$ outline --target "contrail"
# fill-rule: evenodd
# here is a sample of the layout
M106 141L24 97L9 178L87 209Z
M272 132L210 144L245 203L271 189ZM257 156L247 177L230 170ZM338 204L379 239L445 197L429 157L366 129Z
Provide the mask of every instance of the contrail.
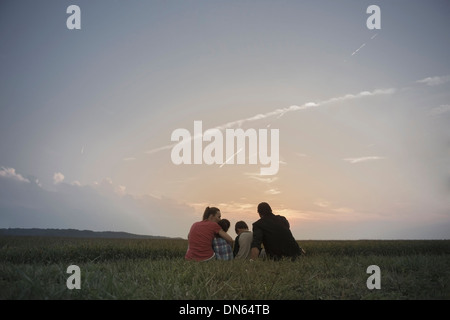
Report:
M374 160L380 160L385 159L385 157L375 156L365 156L367 157L351 158L347 158L343 159L343 160L348 162L352 164Z
M178 143L174 143L176 144L173 144L157 148L144 152L147 154L150 154L157 153L157 152L165 150L170 149L175 145Z
M220 165L220 169L222 167L227 163L233 158L240 152L244 149L242 148L240 148L237 152L228 158L225 162Z
M362 45L351 54L351 56L353 56L359 52L365 45L366 47L366 43L363 43ZM374 35L369 39L372 40L378 35L378 33Z
M372 91L363 91L356 94L347 94L342 96L330 98L330 99L319 102L308 102L300 106L296 105L279 109L262 114L258 114L254 116L234 121L215 127L215 129L224 130L228 128L235 127L241 127L244 123L251 122L277 116L279 117L289 112L304 110L317 107L331 103L336 102L354 99L371 96L390 94L396 93L396 88L390 88L388 89L376 89ZM153 149L144 153L151 154L164 150L170 149L174 147L179 142ZM198 138L201 138L201 135L191 138L191 140Z
M363 43L358 49L354 51L351 55L352 57L354 55L359 51L365 46L366 46L366 43Z

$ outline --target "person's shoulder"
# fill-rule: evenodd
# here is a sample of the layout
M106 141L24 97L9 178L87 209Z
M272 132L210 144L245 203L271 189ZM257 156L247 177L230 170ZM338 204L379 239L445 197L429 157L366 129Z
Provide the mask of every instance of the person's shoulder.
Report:
M198 226L202 228L212 229L216 230L221 229L220 225L218 223L211 221L207 220L204 220L196 222L193 224L193 228L194 226Z
M206 220L208 227L215 230L220 230L218 231L222 230L222 227L216 222L211 221L207 220Z
M253 232L249 231L248 231L241 233L241 238L239 238L244 240L242 241L245 241L249 239L252 239L253 237Z
M285 216L277 215L275 217L279 223L281 223L285 228L289 229L290 227L290 226L289 222Z
M287 221L287 218L285 216L279 215L275 215L276 218L284 221Z
M253 231L263 228L263 229L267 227L267 224L270 224L270 221L267 221L267 219L260 218L260 219L253 223L252 226L253 227Z
M204 220L199 222L206 225L216 226L216 225L220 227L218 223L213 221L208 220Z
M192 226L193 227L200 225L203 221L197 221L193 223Z
M256 221L252 223L252 225L256 225L262 223L263 221L263 219L261 218Z

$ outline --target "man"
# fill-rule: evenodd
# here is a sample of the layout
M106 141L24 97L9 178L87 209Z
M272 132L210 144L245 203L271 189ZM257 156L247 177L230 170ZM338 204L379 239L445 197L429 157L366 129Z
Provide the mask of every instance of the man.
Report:
M290 231L290 226L288 221L284 216L274 215L269 204L265 202L261 202L258 206L257 210L261 218L253 224L253 240L251 246L251 260L256 260L258 257L262 249L262 244L264 247L265 253L269 259L279 260L280 259L286 257L293 259L293 260L306 252L300 247Z

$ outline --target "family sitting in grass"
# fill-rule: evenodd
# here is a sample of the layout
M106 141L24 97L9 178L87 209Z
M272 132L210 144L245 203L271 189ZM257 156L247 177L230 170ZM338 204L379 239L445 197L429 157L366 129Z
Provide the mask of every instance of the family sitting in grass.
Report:
M284 258L290 258L293 260L306 252L300 247L290 231L290 226L288 220L283 216L273 214L271 207L268 203L263 202L258 205L257 209L260 219L253 223L253 231L250 231L247 224L243 221L238 221L235 225L235 231L237 235L235 242L227 232L230 227L230 221L226 219L221 219L221 213L219 209L215 207L207 207L204 212L202 221L197 222L192 225L188 237L188 249L184 259L198 261L206 261L215 259L220 260L247 259L251 261L261 258L266 258L277 260Z

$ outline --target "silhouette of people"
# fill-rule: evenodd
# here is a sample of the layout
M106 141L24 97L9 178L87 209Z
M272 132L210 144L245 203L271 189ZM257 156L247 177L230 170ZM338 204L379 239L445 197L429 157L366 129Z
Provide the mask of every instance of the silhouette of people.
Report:
M231 260L234 258L233 254L232 247L225 239L218 235L216 235L213 240L212 244L216 259L219 260ZM227 232L230 226L230 221L226 219L221 219L218 223L221 227L225 233L226 232Z
M204 212L202 221L195 222L191 227L188 236L188 248L185 257L186 260L203 261L207 261L214 258L215 254L212 243L215 236L217 235L225 239L232 247L233 240L222 228L218 223L221 219L221 213L219 209L215 207L207 207Z
M253 223L253 238L251 246L251 260L257 259L261 251L263 246L265 250L266 256L270 259L278 260L287 257L294 259L305 253L303 249L300 247L290 231L290 225L287 219L283 216L273 214L270 204L263 202L258 205L257 210L261 219Z

